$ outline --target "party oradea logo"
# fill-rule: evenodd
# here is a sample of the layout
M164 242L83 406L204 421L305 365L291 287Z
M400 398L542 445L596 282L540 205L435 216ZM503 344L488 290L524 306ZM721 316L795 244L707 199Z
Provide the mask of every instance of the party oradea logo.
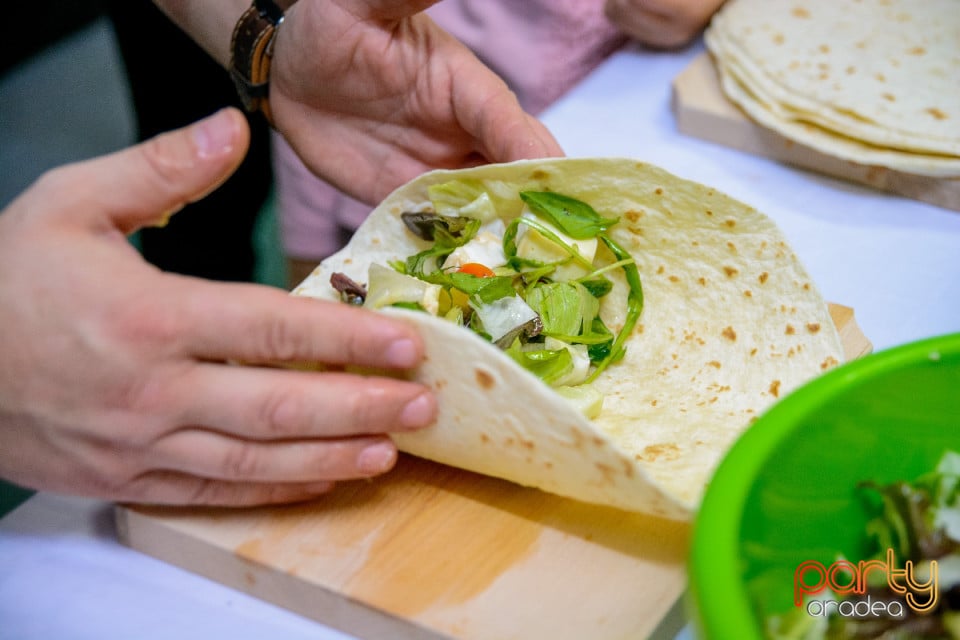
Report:
M816 560L805 561L796 568L794 575L794 605L805 608L810 616L825 617L832 615L860 618L882 617L901 618L907 614L906 608L920 614L932 612L939 602L939 581L937 560L923 564L923 571L919 572L912 561L905 561L903 568L898 568L894 550L888 548L885 560L874 559L856 562L840 559L827 566ZM877 584L886 585L888 597L877 597ZM838 598L822 596L826 591Z

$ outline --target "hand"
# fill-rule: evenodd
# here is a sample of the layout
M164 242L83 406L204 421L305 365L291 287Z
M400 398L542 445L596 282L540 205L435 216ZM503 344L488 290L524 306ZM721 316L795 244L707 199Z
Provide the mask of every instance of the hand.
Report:
M113 155L49 172L0 214L0 454L0 475L25 486L123 501L241 505L303 500L327 491L334 480L372 476L390 469L398 454L384 431L416 429L433 421L436 401L421 385L390 378L231 365L227 361L351 364L397 369L414 367L422 357L423 345L414 331L385 317L345 305L291 297L280 290L248 284L221 284L160 272L140 259L124 236L207 193L236 169L250 138L242 114L227 109L195 125Z
M312 170L356 198L377 203L394 188L431 168L450 168L527 158L562 155L562 150L543 126L523 111L512 92L464 46L443 31L420 11L434 3L428 0L397 2L393 0L300 0L289 9L277 35L271 72L270 104L275 125Z
M608 18L624 32L645 45L660 49L673 49L682 47L690 43L708 24L712 16L722 5L725 0L606 0L605 11Z

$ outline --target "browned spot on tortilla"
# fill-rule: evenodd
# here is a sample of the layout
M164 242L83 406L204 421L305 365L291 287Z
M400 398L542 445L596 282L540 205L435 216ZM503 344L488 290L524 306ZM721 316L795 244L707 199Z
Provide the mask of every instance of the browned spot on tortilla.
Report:
M773 37L773 42L778 45L782 45L785 41L785 36L781 33L776 33Z
M791 12L793 16L799 18L803 19L810 18L810 12L806 8L802 7L795 7Z
M380 238L376 237L373 237L370 244L377 245L381 244L381 242Z
M631 222L637 222L643 215L643 213L638 211L633 210L629 210L624 213L624 217Z
M475 378L478 385L482 388L486 390L492 389L495 385L495 378L488 372L481 369L475 369Z
M822 370L826 370L839 364L838 360L832 356L828 356L820 365Z
M635 330L636 335L637 334L642 334L644 331L644 325L642 324L638 324Z
M700 242L697 240L693 240L691 243L691 245L695 247L699 247L700 246Z
M736 226L736 219L732 218L726 218L728 219L724 220L724 224L728 227L732 228Z
M652 462L659 460L669 461L678 459L680 455L680 449L676 444L670 443L661 443L657 444L649 445L644 448L642 453L637 455L637 459Z
M344 260L344 264L347 265L352 264L353 261L352 258L345 258Z
M920 46L915 46L907 51L908 54L913 55L925 55L927 51L924 47Z
M729 250L733 253L736 253L737 251L736 245L732 242L727 242L726 245Z
M481 442L486 443L488 443L490 440L489 436L485 433L480 433L480 438Z
M785 330L785 335L795 335L796 331L794 326L790 324L787 324Z
M728 326L722 331L721 335L725 338L733 342L737 339L736 333L732 327Z
M769 277L769 273L767 272L763 272L758 276L758 280L761 285L765 283L768 279Z
M675 275L670 275L668 278L669 281L675 283L679 282L679 277Z
M583 445L585 438L584 434L580 430L575 427L570 428L574 439L573 446L578 449L583 448Z
M624 458L621 461L624 468L624 473L626 477L631 478L634 476L634 466L628 459Z
M544 463L544 467L547 469L553 469L554 464L550 461L545 461Z
M444 389L447 385L448 383L446 379L437 379L434 383L434 388L439 391L440 390Z
M781 380L773 380L769 387L769 393L775 397L779 397L779 389L781 385Z
M665 267L662 265L660 265L657 270L656 273L659 275L664 273L665 271Z
M704 286L706 286L707 282L705 278L704 277L700 277L699 279L698 277L698 283Z
M752 297L752 291L750 290L745 290L743 293L745 297Z
M806 327L810 333L816 333L820 331L821 327L820 323L814 322L810 322L812 323L807 323Z
M527 439L520 438L519 441L521 446L527 449L531 450L535 448L535 442Z
M721 363L718 361L714 360L708 362L707 365L713 367L717 369L721 369Z
M884 74L882 73L878 73L874 76L877 81L882 82L886 82L886 78Z
M606 441L601 437L597 436L593 436L591 439L592 443L596 446L601 447L605 445Z
M756 354L758 350L757 348L753 348L750 352L749 355L753 356L756 355Z
M724 266L723 269L725 274L730 278L734 277L740 272L736 268L729 266Z
M650 405L654 407L656 407L658 402L658 400L654 399L655 400L651 400Z
M896 97L892 94L886 92L880 95L886 100L890 102L894 102L896 101Z
M531 178L537 180L542 180L548 177L547 173L541 170L536 170L531 174Z
M845 71L848 75L852 75L856 73L856 67L851 65L847 67Z
M594 466L600 471L603 476L604 482L608 484L614 484L616 479L616 470L612 467L604 463L597 462Z
M933 107L929 108L925 111L938 120L944 120L948 119L948 115L940 109Z
M516 440L512 437L508 437L504 439L504 444L509 447L511 447L515 444Z
M656 195L662 195L663 193L663 189L658 187L655 190Z
M714 214L712 210L707 209L705 212L707 216L713 216Z

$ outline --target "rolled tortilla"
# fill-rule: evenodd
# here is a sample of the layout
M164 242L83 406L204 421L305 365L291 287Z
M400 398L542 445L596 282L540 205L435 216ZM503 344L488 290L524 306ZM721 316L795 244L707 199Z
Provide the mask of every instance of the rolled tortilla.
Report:
M365 283L369 266L403 260L430 245L407 230L400 218L402 212L430 210L427 187L453 180L479 180L501 206L498 210L506 221L520 214L519 190L555 191L589 203L601 216L620 218L609 234L634 255L643 285L645 305L638 324L628 339L624 359L606 369L593 384L605 397L601 415L590 421L562 397L491 344L467 329L421 312L390 308L382 310L417 326L426 343L427 360L413 375L436 392L439 404L438 423L417 433L395 435L398 448L411 454L580 500L680 520L691 519L714 467L732 442L772 403L797 386L842 361L842 347L824 299L774 223L760 212L711 188L682 179L653 166L628 159L550 159L427 173L395 191L378 206L344 249L323 262L293 293L336 301L338 295L329 282L335 271ZM606 274L615 284L603 301L600 316L615 334L623 324L627 286L620 270Z

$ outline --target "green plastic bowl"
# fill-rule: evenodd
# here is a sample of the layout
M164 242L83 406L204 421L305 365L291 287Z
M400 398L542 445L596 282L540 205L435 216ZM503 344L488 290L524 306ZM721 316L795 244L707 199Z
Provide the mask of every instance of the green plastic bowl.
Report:
M840 553L851 560L865 559L865 525L869 517L854 487L865 479L883 482L912 479L933 469L946 449L960 450L960 333L892 348L841 366L788 395L765 414L736 442L719 466L706 493L695 524L689 565L690 582L688 608L695 635L711 640L750 640L763 638L763 620L770 614L789 611L793 606L794 573L800 563L814 559L829 565Z

